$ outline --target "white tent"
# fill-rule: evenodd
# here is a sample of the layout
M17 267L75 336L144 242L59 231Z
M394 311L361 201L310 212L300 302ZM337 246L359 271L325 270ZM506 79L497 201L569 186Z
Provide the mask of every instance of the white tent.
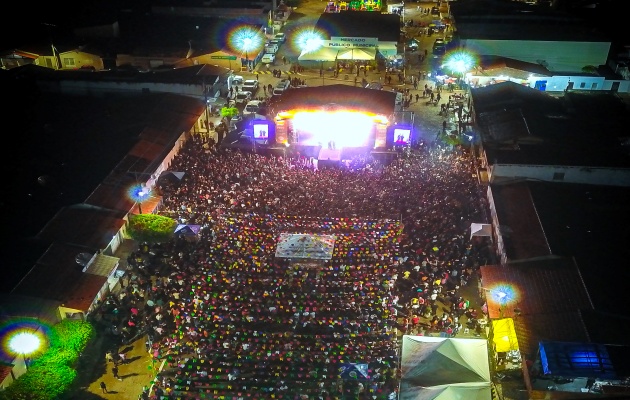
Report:
M304 50L297 59L300 61L335 61L337 58L337 56L342 50L338 48L322 47L317 50L313 51L308 51Z
M492 225L490 224L476 223L472 223L471 226L471 239L475 236L492 236Z
M442 338L438 337L403 335L401 369L402 375L399 400L434 400L451 399L490 400L491 396L487 341L483 339Z
M339 52L338 57L339 60L361 60L359 61L368 60L374 60L376 55L376 49L372 48L348 48L350 49L345 49Z

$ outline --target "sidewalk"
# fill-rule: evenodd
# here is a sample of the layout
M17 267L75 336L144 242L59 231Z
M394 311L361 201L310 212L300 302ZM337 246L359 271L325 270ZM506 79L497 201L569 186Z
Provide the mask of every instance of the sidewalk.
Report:
M83 400L93 398L98 398L122 400L137 400L142 392L143 387L150 387L151 383L155 376L155 371L159 366L157 360L154 367L152 364L152 360L145 348L146 335L141 336L129 345L120 347L120 351L126 353L126 362L118 365L120 381L113 377L112 371L113 363L106 361L105 353L114 346L114 341L109 329L109 325L104 321L96 322L97 336L82 356L78 368L79 375L78 380L81 388L68 399ZM138 247L134 241L127 239L121 245L114 255L120 259L120 270L127 270L127 257ZM100 382L105 382L108 393L104 393L100 386ZM119 293L120 283L113 288L113 293Z

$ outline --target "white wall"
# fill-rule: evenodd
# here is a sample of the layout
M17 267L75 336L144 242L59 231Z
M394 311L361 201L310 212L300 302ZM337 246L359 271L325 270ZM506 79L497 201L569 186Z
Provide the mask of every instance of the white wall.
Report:
M495 164L490 166L489 171L489 182L496 182L517 179L531 179L552 182L560 182L599 185L624 186L630 186L630 169L614 168L588 167L566 166L524 165ZM563 179L554 179L554 174L564 173Z
M492 55L510 58L536 64L543 60L547 69L551 71L572 71L581 72L583 67L590 65L597 66L606 64L610 47L610 42L578 42L530 41L495 40L463 39L461 45L466 49L480 55Z

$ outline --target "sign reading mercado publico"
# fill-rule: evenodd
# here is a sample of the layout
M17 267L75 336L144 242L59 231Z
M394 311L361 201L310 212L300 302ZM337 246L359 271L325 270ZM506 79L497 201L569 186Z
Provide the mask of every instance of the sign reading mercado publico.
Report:
M377 38L353 37L331 37L331 40L327 41L324 41L326 47L347 48L373 48L377 47L379 42Z

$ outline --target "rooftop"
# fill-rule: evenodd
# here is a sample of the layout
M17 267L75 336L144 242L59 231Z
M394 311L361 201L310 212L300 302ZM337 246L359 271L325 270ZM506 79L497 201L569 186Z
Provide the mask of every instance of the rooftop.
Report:
M555 340L579 342L588 342L589 338L580 315L580 310L592 310L592 305L578 269L570 258L558 258L560 259L533 261L501 266L481 266L482 287L489 289L499 286L510 286L515 292L513 302L503 305L488 299L488 312L490 318L513 318L519 341L520 350L530 359L535 356L540 340ZM519 309L519 313L514 312Z
M630 236L630 215L627 211L627 206L630 202L630 188L622 187L529 181L502 185L492 185L492 192L497 208L497 218L500 225L499 229L508 232L504 239L509 258L516 262L529 260L544 259L552 260L561 256L573 259L596 310L610 314L630 317L630 313L623 307L629 274L625 266L630 258L630 249L627 244ZM559 284L565 285L564 279L550 281L554 291Z
M629 151L622 144L622 139L627 136L626 127L630 125L630 109L621 97L607 92L585 92L569 91L560 97L512 82L504 82L471 90L475 111L479 117L478 122L488 160L493 164L560 165L574 166L625 168L630 167Z
M6 264L11 266L5 273L0 284L0 291L10 291L31 268L57 235L38 234L62 208L88 201L97 208L113 210L113 220L121 217L121 211L129 211L133 205L126 197L127 188L152 164L151 156L165 151L200 116L204 106L199 100L189 97L170 94L157 94L130 96L109 95L105 96L67 96L41 92L29 86L30 80L11 71L0 74L5 88L14 94L13 101L5 105L6 115L12 116L5 121L6 131L20 137L2 159L2 164L6 186L11 188L11 195L4 198L1 207L3 220L13 233L2 241L2 253ZM63 236L88 241L87 247L100 246L105 238L93 237L89 227L81 231L64 232ZM112 190L99 197L94 188L106 183ZM20 86L13 91L12 85Z

